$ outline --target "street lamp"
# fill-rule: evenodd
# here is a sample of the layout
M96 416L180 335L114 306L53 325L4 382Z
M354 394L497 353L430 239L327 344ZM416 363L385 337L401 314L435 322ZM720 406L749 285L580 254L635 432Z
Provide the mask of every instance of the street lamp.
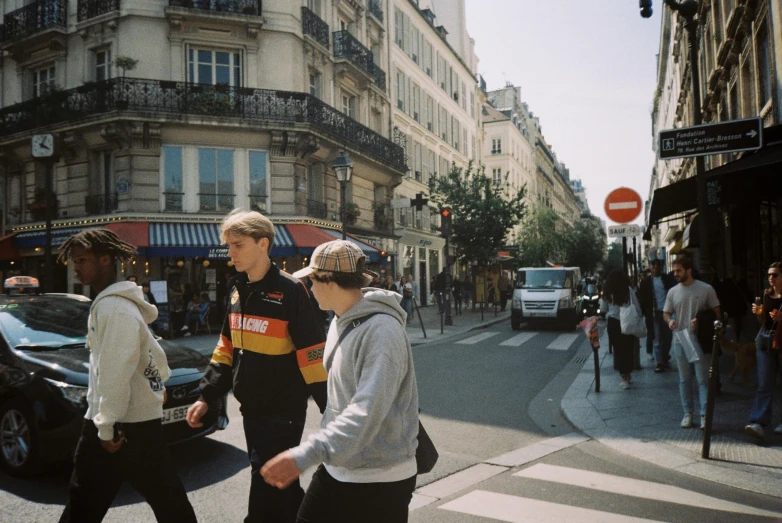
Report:
M340 211L340 215L342 230L342 239L346 240L346 231L345 227L346 217L346 186L351 180L353 169L353 163L345 152L346 151L340 151L332 167L340 184L341 198Z

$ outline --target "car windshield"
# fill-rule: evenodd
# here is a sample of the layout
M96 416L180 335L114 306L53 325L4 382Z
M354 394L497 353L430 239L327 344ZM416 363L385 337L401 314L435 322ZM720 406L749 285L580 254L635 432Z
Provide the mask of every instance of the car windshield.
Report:
M538 289L542 288L551 289L561 289L565 287L566 274L566 270L528 270L519 272L517 283L517 288L526 289Z
M86 342L87 329L90 301L66 296L54 296L40 295L38 296L28 296L8 297L0 302L0 328L12 347L32 346L58 348L65 346L83 346Z

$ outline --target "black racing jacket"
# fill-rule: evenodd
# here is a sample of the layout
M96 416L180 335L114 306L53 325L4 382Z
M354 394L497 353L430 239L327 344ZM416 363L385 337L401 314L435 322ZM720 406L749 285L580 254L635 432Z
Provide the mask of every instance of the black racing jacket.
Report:
M217 346L200 386L202 400L212 403L231 390L240 404L243 415L275 416L293 420L304 420L306 413L308 396L312 396L323 413L326 403L326 385L327 373L322 363L325 338L322 324L308 290L301 281L282 271L273 264L264 278L257 282L248 283L247 275L243 273L234 278L230 287L228 309Z

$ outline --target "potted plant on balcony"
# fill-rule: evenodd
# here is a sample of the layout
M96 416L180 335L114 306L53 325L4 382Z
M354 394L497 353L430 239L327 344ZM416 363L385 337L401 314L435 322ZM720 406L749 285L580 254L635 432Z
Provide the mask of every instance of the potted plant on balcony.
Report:
M355 224L358 218L361 214L360 210L357 204L353 202L349 202L345 204L345 222L350 225Z
M127 56L118 56L114 61L114 65L122 70L122 78L124 79L127 71L130 71L134 69L138 63L138 60ZM125 110L128 108L129 104L128 100L122 99L122 91L120 91L116 104L118 110Z
M388 231L391 229L392 217L389 215L387 206L383 203L373 203L374 219L374 224L376 229L382 231Z

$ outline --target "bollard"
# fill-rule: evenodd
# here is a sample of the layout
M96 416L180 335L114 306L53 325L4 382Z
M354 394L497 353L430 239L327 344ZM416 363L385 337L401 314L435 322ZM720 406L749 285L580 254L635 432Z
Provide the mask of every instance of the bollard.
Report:
M714 322L714 332L713 345L709 370L709 379L705 420L705 424L703 438L702 452L701 456L705 459L709 459L711 433L715 398L717 391L717 387L719 355L720 348L718 340L722 330L723 326L722 322L718 320Z
M599 357L598 353L599 347L597 348L593 348L593 352L595 372L595 392L600 392L600 374Z
M419 321L422 329L423 335L423 336L426 340L427 336L423 320L420 311L419 307L416 305L415 298L412 299L412 304L414 309L418 316Z

